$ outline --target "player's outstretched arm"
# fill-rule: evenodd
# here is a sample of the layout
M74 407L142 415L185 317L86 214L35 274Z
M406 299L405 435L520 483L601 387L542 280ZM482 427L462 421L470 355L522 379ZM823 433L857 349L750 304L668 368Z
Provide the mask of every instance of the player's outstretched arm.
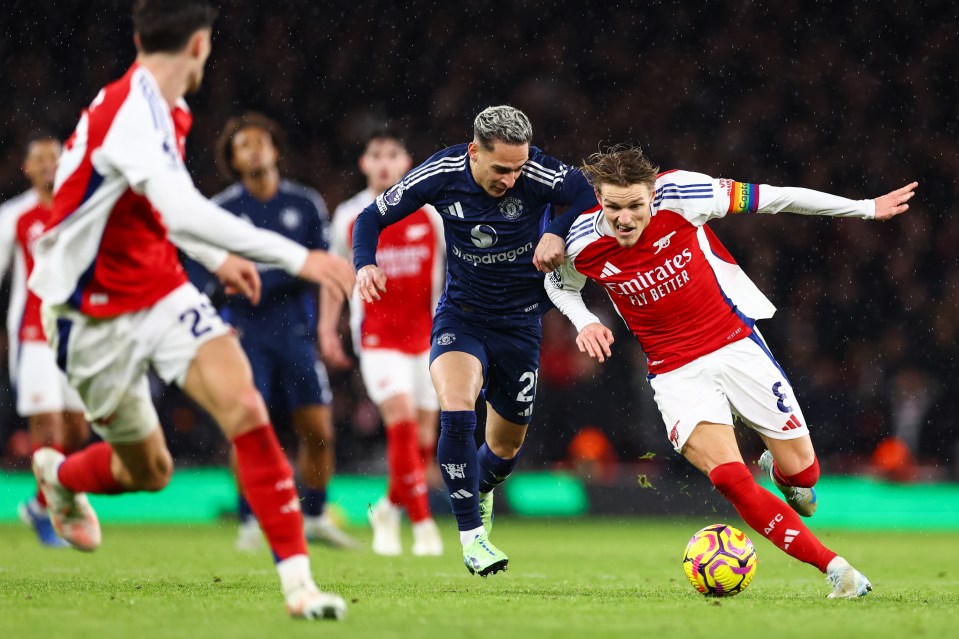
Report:
M326 251L320 250L310 250L297 276L303 279L319 284L328 290L336 299L343 300L349 298L352 292L356 279L352 266L345 260Z
M590 323L583 328L577 336L576 341L580 351L585 353L603 363L607 358L611 357L611 351L610 347L614 341L613 334L611 330L600 323Z
M255 263L230 253L220 267L213 272L224 287L227 294L238 294L248 298L253 305L258 305L261 293L261 281Z
M357 288L361 298L364 302L373 303L381 299L380 292L386 292L386 287L387 277L379 267L373 264L371 264L361 268L357 273Z
M880 220L886 220L905 212L909 209L908 201L915 195L915 190L919 183L915 181L907 185L875 199L875 219Z

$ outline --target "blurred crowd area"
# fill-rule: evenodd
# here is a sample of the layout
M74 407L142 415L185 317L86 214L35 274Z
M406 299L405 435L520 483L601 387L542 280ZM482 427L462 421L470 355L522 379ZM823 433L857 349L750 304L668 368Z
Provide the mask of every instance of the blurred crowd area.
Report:
M563 4L527 1L455 3L409 0L403 3L289 0L282 2L223 2L204 88L190 100L196 122L188 145L188 165L203 193L212 194L227 184L213 156L214 141L227 117L250 108L281 121L292 143L283 172L320 190L331 208L364 186L355 166L366 133L386 123L403 133L417 161L447 145L468 141L474 114L490 104L509 103L526 110L534 125L535 144L571 164L605 144L638 142L663 169L682 168L743 181L814 188L853 198L875 197L916 179L921 184L908 214L886 224L794 216L748 216L714 222L710 226L780 311L760 328L795 387L826 472L880 471L899 479L957 476L959 380L959 219L952 207L956 199L959 48L955 5L951 2L893 3L616 2ZM537 408L524 456L526 468L565 465L601 478L616 476L616 462L635 462L650 456L678 465L647 385L644 356L595 288L586 294L617 332L614 358L600 366L576 352L572 327L554 311L546 316ZM24 143L39 126L67 135L97 89L123 73L134 56L127 2L14 1L0 43L4 99L0 101L0 193L8 197L26 188L19 169ZM380 422L355 373L334 371L340 468L363 472L383 464ZM223 461L225 452L221 436L176 393L156 388L173 452L182 464ZM16 420L4 377L1 436L8 463L17 458ZM755 458L761 450L758 436L743 432L744 453Z

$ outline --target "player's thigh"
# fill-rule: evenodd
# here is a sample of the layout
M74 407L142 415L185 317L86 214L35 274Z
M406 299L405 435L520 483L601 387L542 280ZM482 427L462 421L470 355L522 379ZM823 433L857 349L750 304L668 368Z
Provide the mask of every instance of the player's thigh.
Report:
M254 386L252 372L245 354L236 338L228 333L207 341L197 349L181 386L186 393L212 416L231 439L257 426L269 423L269 416L261 395Z
M483 388L488 361L487 347L477 329L454 317L439 313L434 322L430 355L430 375L442 410L474 410L476 400Z
M676 451L682 453L688 439L700 423L724 424L733 425L733 418L728 401L723 392L717 376L717 366L708 354L675 370L649 377L649 382L665 426L668 439Z
M682 453L691 464L707 475L716 467L726 463L743 462L736 439L734 430L731 424L721 424L706 422L701 422L695 426L686 440Z
M802 451L810 452L809 431L799 404L793 394L793 390L785 374L757 333L750 337L727 346L716 353L723 358L721 373L722 387L733 409L747 425L759 433L767 441L806 440L791 446L777 447L788 457L791 450L793 455L806 454ZM804 468L813 462L810 455L809 461Z
M486 400L496 413L509 423L527 425L531 422L538 379L540 352L542 335L539 323L532 325L522 325L507 329L489 330L486 336L489 354L489 364L487 372Z

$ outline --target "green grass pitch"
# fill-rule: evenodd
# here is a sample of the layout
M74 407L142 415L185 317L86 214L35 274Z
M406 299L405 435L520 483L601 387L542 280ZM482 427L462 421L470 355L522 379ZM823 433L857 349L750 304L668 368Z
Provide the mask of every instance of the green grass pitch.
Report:
M157 637L421 637L432 638L683 637L787 639L821 637L952 637L959 626L959 535L953 533L821 532L822 539L867 573L875 588L867 598L851 601L827 600L829 589L818 570L792 560L752 532L759 558L757 577L743 594L729 599L707 599L691 589L682 572L681 556L688 537L708 521L642 520L638 519L526 520L505 517L497 522L493 540L510 555L510 570L485 580L468 574L460 561L453 520L440 520L448 551L442 558L381 558L368 551L345 552L313 547L313 570L321 587L338 592L349 601L349 614L343 623L291 621L285 615L268 552L250 556L233 551L233 524L218 526L139 526L106 524L103 547L90 556L70 550L41 549L27 529L10 524L0 526L0 634L1 638L102 639L151 639ZM369 542L368 530L354 529L357 536Z

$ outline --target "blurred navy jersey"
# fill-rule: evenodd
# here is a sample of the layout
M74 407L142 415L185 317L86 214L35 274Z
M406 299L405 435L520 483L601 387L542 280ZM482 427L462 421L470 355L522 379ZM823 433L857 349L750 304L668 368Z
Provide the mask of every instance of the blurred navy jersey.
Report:
M293 335L315 342L318 317L318 289L316 285L295 277L278 268L261 267L262 293L260 304L255 307L243 296L230 296L220 310L222 317L237 328L244 342L269 341L279 336ZM313 190L283 179L276 195L267 202L259 201L239 182L211 199L218 205L258 227L279 233L311 249L327 249L329 236L328 211L322 198Z
M580 172L545 154L536 147L530 147L530 157L512 188L499 198L487 194L472 177L466 143L438 152L381 195L360 214L354 227L354 263L357 269L373 263L379 232L386 226L402 219L430 203L442 216L447 247L447 282L437 312L451 305L469 314L506 325L518 322L537 321L550 306L543 284L543 274L537 271L532 262L536 245L545 230L564 237L577 214L596 208L594 192ZM569 205L569 212L548 227L555 205Z

